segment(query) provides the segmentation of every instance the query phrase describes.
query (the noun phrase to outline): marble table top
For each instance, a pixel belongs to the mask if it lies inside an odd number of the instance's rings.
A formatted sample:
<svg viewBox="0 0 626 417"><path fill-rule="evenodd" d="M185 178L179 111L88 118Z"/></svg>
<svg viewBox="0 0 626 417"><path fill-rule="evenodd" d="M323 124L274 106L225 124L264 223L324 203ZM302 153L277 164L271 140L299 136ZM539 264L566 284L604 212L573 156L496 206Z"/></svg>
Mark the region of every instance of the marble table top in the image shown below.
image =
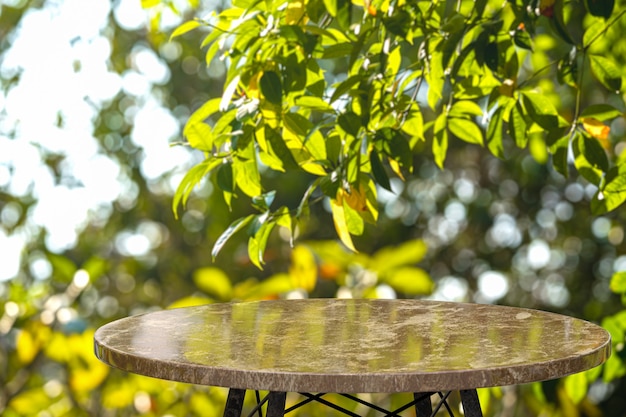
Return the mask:
<svg viewBox="0 0 626 417"><path fill-rule="evenodd" d="M604 329L587 321L541 311L500 306L413 300L365 300L309 299L216 304L155 312L122 319L99 328L95 334L95 354L103 362L126 371L158 378L205 385L290 392L321 392L354 393L381 392L430 392L510 385L552 379L592 368L604 362L610 354L610 336Z"/></svg>

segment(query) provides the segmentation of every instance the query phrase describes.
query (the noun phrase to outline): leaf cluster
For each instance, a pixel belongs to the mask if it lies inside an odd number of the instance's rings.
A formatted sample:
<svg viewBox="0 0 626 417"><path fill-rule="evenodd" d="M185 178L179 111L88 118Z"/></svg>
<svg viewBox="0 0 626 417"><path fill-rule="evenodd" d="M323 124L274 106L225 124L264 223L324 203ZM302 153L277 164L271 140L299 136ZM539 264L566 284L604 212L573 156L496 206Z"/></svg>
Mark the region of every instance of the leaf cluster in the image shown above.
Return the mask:
<svg viewBox="0 0 626 417"><path fill-rule="evenodd" d="M614 56L596 47L605 34L622 21L626 10L612 2L541 0L476 1L298 0L288 2L235 0L230 7L203 20L192 20L177 28L172 37L203 28L208 31L201 46L206 49L205 60L209 68L216 59L226 63L227 73L222 97L209 100L192 114L183 132L189 145L205 153L205 160L187 172L174 198L174 210L185 203L195 185L208 175L214 176L228 206L236 195L247 195L257 212L234 221L213 247L215 257L234 233L245 230L249 237L248 253L252 262L261 269L268 237L277 224L294 234L312 202L328 200L337 234L345 246L356 251L352 236L362 234L366 224L375 224L378 217L378 189L391 189L391 178L404 179L414 171L414 154L431 151L434 162L443 170L451 140L486 147L498 158L505 158L510 148L528 149L537 160L550 163L559 172L567 176L572 167L599 190L592 206L597 214L615 209L626 200L626 167L610 137L610 121L623 115L623 102L585 105L582 84L593 82L613 93L621 91L623 74ZM310 177L297 207L271 207L278 190L266 190L264 178L301 171ZM575 97L572 109L560 110L561 104L553 86L556 81Z"/></svg>

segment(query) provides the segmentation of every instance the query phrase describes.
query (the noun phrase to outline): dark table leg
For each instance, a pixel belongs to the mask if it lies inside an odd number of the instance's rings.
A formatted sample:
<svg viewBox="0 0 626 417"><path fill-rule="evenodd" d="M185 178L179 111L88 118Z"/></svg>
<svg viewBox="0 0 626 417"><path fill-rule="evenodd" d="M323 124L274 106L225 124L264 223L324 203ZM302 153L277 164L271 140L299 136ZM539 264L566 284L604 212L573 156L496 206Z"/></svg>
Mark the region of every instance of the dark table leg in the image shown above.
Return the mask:
<svg viewBox="0 0 626 417"><path fill-rule="evenodd" d="M477 393L475 389L471 390L462 390L460 391L462 406L463 404L464 415L467 417L483 417L480 404Z"/></svg>
<svg viewBox="0 0 626 417"><path fill-rule="evenodd" d="M247 390L231 388L228 395L226 404L224 412L224 417L240 417L242 413L243 404L246 391Z"/></svg>
<svg viewBox="0 0 626 417"><path fill-rule="evenodd" d="M432 414L432 408L431 397L432 393L414 393L414 399L416 402L415 406L416 410L416 417L430 417Z"/></svg>
<svg viewBox="0 0 626 417"><path fill-rule="evenodd" d="M283 417L285 412L286 394L285 392L270 392L268 395L268 406L266 414L266 417Z"/></svg>

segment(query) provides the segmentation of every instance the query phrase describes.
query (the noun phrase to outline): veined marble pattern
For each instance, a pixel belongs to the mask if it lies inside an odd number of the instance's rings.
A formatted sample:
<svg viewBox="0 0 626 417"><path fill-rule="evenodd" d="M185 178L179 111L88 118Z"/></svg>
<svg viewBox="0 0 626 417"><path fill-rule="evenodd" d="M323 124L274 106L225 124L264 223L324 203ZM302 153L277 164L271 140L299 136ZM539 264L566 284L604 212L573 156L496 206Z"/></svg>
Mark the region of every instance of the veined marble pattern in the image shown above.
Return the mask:
<svg viewBox="0 0 626 417"><path fill-rule="evenodd" d="M95 336L95 353L103 362L127 371L159 378L206 385L294 392L425 392L509 385L556 378L592 368L604 362L610 354L610 336L603 328L585 321L542 311L499 306L414 300L362 300L310 299L218 304L155 312L119 320L99 328Z"/></svg>

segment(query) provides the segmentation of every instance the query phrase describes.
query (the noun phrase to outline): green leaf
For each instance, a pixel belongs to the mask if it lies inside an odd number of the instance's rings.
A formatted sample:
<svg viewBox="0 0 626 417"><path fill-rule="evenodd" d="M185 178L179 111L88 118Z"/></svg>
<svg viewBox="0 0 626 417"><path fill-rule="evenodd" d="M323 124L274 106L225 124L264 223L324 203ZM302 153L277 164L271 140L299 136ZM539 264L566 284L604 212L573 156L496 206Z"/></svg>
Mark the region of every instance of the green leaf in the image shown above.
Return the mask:
<svg viewBox="0 0 626 417"><path fill-rule="evenodd" d="M556 171L565 177L567 177L569 172L568 158L569 150L569 143L570 137L569 133L558 140L550 147L550 151L553 155L553 165Z"/></svg>
<svg viewBox="0 0 626 417"><path fill-rule="evenodd" d="M389 155L392 159L398 162L401 166L409 171L412 171L412 164L413 160L411 150L408 142L404 136L400 134L395 130L391 129L385 129L385 135L388 139L389 151L390 149Z"/></svg>
<svg viewBox="0 0 626 417"><path fill-rule="evenodd" d="M445 20L441 28L444 32L453 33L460 32L464 32L465 28L465 16L455 11L449 16Z"/></svg>
<svg viewBox="0 0 626 417"><path fill-rule="evenodd" d="M170 41L176 37L180 36L186 33L191 31L196 28L202 25L201 21L195 20L191 20L193 21L188 21L182 24L176 28L170 36Z"/></svg>
<svg viewBox="0 0 626 417"><path fill-rule="evenodd" d="M248 254L251 261L256 267L262 270L262 267L265 263L264 258L264 254L267 244L267 242L276 224L274 221L265 221L248 241Z"/></svg>
<svg viewBox="0 0 626 417"><path fill-rule="evenodd" d="M347 157L346 171L345 178L350 184L356 184L358 183L361 170L361 153L359 149L354 152L350 152Z"/></svg>
<svg viewBox="0 0 626 417"><path fill-rule="evenodd" d="M290 211L287 206L283 206L274 212L274 217L276 220L276 224L289 230L290 234L290 245L293 246L293 238L295 230L294 229L296 225ZM305 192L305 198L307 198Z"/></svg>
<svg viewBox="0 0 626 417"><path fill-rule="evenodd" d="M388 56L385 72L389 78L391 80L395 79L399 71L402 61L401 48L402 47L398 46L391 51Z"/></svg>
<svg viewBox="0 0 626 417"><path fill-rule="evenodd" d="M342 145L340 136L337 134L333 134L326 139L326 152L328 160L332 161L333 163L339 160L341 152Z"/></svg>
<svg viewBox="0 0 626 417"><path fill-rule="evenodd" d="M347 229L350 234L359 236L363 234L364 230L364 220L360 213L351 207L347 202L344 196L344 211Z"/></svg>
<svg viewBox="0 0 626 417"><path fill-rule="evenodd" d="M72 281L77 270L78 269L74 262L67 257L60 255L49 253L47 256L48 260L52 266L53 270L53 276L55 281L64 283L68 283Z"/></svg>
<svg viewBox="0 0 626 417"><path fill-rule="evenodd" d="M620 271L615 273L614 273L611 279L610 284L610 288L612 292L619 294L626 293L626 271Z"/></svg>
<svg viewBox="0 0 626 417"><path fill-rule="evenodd" d="M509 117L509 134L514 140L516 144L519 148L524 149L527 145L528 140L526 132L527 126L522 107L519 101L515 105L511 110Z"/></svg>
<svg viewBox="0 0 626 417"><path fill-rule="evenodd" d="M614 345L624 341L626 325L623 311L612 316L605 317L601 323L602 327L610 333ZM608 382L626 375L626 363L621 360L620 355L613 353L605 363L603 368L603 381Z"/></svg>
<svg viewBox="0 0 626 417"><path fill-rule="evenodd" d="M592 203L592 211L597 215L612 211L623 204L626 200L626 164L622 163L622 164L612 167L607 173L604 179L604 186L597 194Z"/></svg>
<svg viewBox="0 0 626 417"><path fill-rule="evenodd" d="M392 191L388 175L387 174L376 149L372 149L372 151L370 154L370 164L372 169L372 173L377 183L381 186L389 191Z"/></svg>
<svg viewBox="0 0 626 417"><path fill-rule="evenodd" d="M260 175L256 157L254 144L252 140L250 140L244 149L240 150L233 159L233 169L236 186L247 195L253 197L260 194L262 191ZM246 132L243 136L247 135L252 136L252 132ZM241 143L238 140L238 145Z"/></svg>
<svg viewBox="0 0 626 417"><path fill-rule="evenodd" d="M356 85L363 81L364 77L361 73L356 75L352 75L337 85L330 99L330 103L334 102L345 94L349 91Z"/></svg>
<svg viewBox="0 0 626 417"><path fill-rule="evenodd" d="M321 161L326 159L327 157L325 138L319 130L310 120L298 113L288 112L284 114L283 120L285 128L289 130L293 133L298 136L302 144L310 154L316 161Z"/></svg>
<svg viewBox="0 0 626 417"><path fill-rule="evenodd" d="M407 11L402 8L398 8L393 14L389 15L385 14L382 21L384 26L389 32L401 37L405 39L411 26L412 17Z"/></svg>
<svg viewBox="0 0 626 417"><path fill-rule="evenodd" d="M526 30L515 30L513 37L514 44L520 48L528 50L533 52L532 40L529 34Z"/></svg>
<svg viewBox="0 0 626 417"><path fill-rule="evenodd" d="M431 294L434 288L434 284L427 272L420 268L414 267L402 267L391 271L379 279L383 282L386 283L397 291L407 295L426 295Z"/></svg>
<svg viewBox="0 0 626 417"><path fill-rule="evenodd" d="M192 148L207 152L213 151L214 141L213 129L205 123L201 121L196 121L189 119L183 131L183 134Z"/></svg>
<svg viewBox="0 0 626 417"><path fill-rule="evenodd" d="M504 108L500 106L494 113L491 117L487 129L487 141L488 147L495 157L504 158L503 135L503 120Z"/></svg>
<svg viewBox="0 0 626 417"><path fill-rule="evenodd" d="M188 123L191 123L199 121L204 121L219 111L220 98L215 98L207 101L201 106L191 114L190 118L188 119Z"/></svg>
<svg viewBox="0 0 626 417"><path fill-rule="evenodd" d="M578 78L578 65L576 57L577 51L575 47L573 47L570 52L566 53L559 61L557 65L557 75L558 81L562 84L566 84L572 87L577 88Z"/></svg>
<svg viewBox="0 0 626 417"><path fill-rule="evenodd" d="M423 260L427 252L428 248L426 244L423 240L415 239L406 242L396 246L385 247L376 252L372 257L369 267L374 271L382 274L391 269L409 265L417 264Z"/></svg>
<svg viewBox="0 0 626 417"><path fill-rule="evenodd" d="M226 243L234 234L241 230L252 222L257 216L255 215L249 215L246 217L240 218L234 221L220 236L217 240L212 249L211 254L214 261L215 259Z"/></svg>
<svg viewBox="0 0 626 417"><path fill-rule="evenodd" d="M431 109L435 110L439 101L443 97L444 79L445 81L444 73L442 52L434 51L431 56L429 70L425 75L425 79L428 83L428 87L427 102Z"/></svg>
<svg viewBox="0 0 626 417"><path fill-rule="evenodd" d="M585 373L581 372L567 376L564 380L564 384L565 390L570 399L576 404L580 403L586 396L588 387L588 383L587 378Z"/></svg>
<svg viewBox="0 0 626 417"><path fill-rule="evenodd" d="M443 44L442 49L442 64L445 68L449 68L451 58L455 55L458 49L460 43L464 38L465 34L465 30L459 30L451 33ZM466 25L462 22L457 29L463 29Z"/></svg>
<svg viewBox="0 0 626 417"><path fill-rule="evenodd" d="M444 162L446 157L448 146L447 119L446 113L441 113L437 118L435 122L434 129L434 138L432 146L433 153L436 164L443 170Z"/></svg>
<svg viewBox="0 0 626 417"><path fill-rule="evenodd" d="M601 34L606 30L606 26L604 22L600 19L594 19L593 23L586 29L584 33L582 42L584 48L588 48L596 41L601 38Z"/></svg>
<svg viewBox="0 0 626 417"><path fill-rule="evenodd" d="M212 63L214 58L218 51L220 51L221 47L220 42L213 42L209 48L207 48L207 50L205 54L205 63L207 67L211 66Z"/></svg>
<svg viewBox="0 0 626 417"><path fill-rule="evenodd" d="M474 6L475 20L482 20L483 14L485 9L488 2L488 0L476 0L473 2Z"/></svg>
<svg viewBox="0 0 626 417"><path fill-rule="evenodd" d="M598 140L586 134L580 135L585 139L579 142L579 146L581 151L592 166L604 172L608 171L609 165L608 157L606 152Z"/></svg>
<svg viewBox="0 0 626 417"><path fill-rule="evenodd" d="M534 92L524 91L522 93L526 110L527 110L530 120L536 123L544 129L549 130L559 127L558 113L555 107L549 99L542 95Z"/></svg>
<svg viewBox="0 0 626 417"><path fill-rule="evenodd" d="M548 149L546 144L545 135L543 132L534 132L529 135L529 144L528 148L531 155L535 160L538 163L543 165L547 163L549 158Z"/></svg>
<svg viewBox="0 0 626 417"><path fill-rule="evenodd" d="M486 45L484 52L484 61L488 68L495 73L498 73L499 57L498 46L497 42L491 42Z"/></svg>
<svg viewBox="0 0 626 417"><path fill-rule="evenodd" d="M215 168L221 165L222 161L218 158L209 158L193 167L187 172L179 184L174 195L172 202L172 210L174 213L176 218L178 218L178 208L180 204L186 205L187 200L193 189L203 178Z"/></svg>
<svg viewBox="0 0 626 417"><path fill-rule="evenodd" d="M418 105L416 104L412 104L405 121L402 125L401 130L405 133L411 137L410 143L412 148L416 143L419 140L424 140L424 126L423 117Z"/></svg>
<svg viewBox="0 0 626 417"><path fill-rule="evenodd" d="M582 111L580 115L579 120L586 117L592 117L600 121L604 121L618 117L623 116L622 112L617 109L613 106L609 104L595 104L587 107Z"/></svg>
<svg viewBox="0 0 626 417"><path fill-rule="evenodd" d="M337 0L337 23L339 23L339 27L343 30L348 31L352 22L352 4L351 0Z"/></svg>
<svg viewBox="0 0 626 417"><path fill-rule="evenodd" d="M295 102L297 106L319 111L332 113L334 110L332 106L328 102L323 99L319 97L311 96L301 96L296 99Z"/></svg>
<svg viewBox="0 0 626 417"><path fill-rule="evenodd" d="M268 211L276 196L276 190L271 191L252 198L252 206L260 211Z"/></svg>
<svg viewBox="0 0 626 417"><path fill-rule="evenodd" d="M224 196L226 202L229 207L231 206L232 197L234 193L235 189L235 184L233 175L233 171L231 163L223 163L219 168L217 174L217 183Z"/></svg>
<svg viewBox="0 0 626 417"><path fill-rule="evenodd" d="M612 354L605 363L603 367L603 381L608 383L609 382L620 378L626 375L626 362L622 362L619 356L620 355Z"/></svg>
<svg viewBox="0 0 626 417"><path fill-rule="evenodd" d="M326 10L332 17L336 17L337 15L337 0L323 0Z"/></svg>
<svg viewBox="0 0 626 417"><path fill-rule="evenodd" d="M82 264L81 269L85 270L88 274L90 278L90 282L95 282L109 270L109 261L105 259L101 258L97 256L91 256L87 261Z"/></svg>
<svg viewBox="0 0 626 417"><path fill-rule="evenodd" d="M453 134L458 138L466 142L481 145L483 145L483 134L480 128L472 121L468 119L462 118L452 117L448 117L448 128L452 134Z"/></svg>
<svg viewBox="0 0 626 417"><path fill-rule="evenodd" d="M276 72L272 71L265 71L261 77L259 85L261 92L268 101L273 104L277 105L281 105L282 101L282 84L281 80L279 76Z"/></svg>
<svg viewBox="0 0 626 417"><path fill-rule="evenodd" d="M606 154L596 139L585 137L582 133L576 132L573 142L574 160L574 164L579 173L592 184L599 185L602 179L602 171L598 165L598 161L604 162L606 158ZM603 160L601 154L605 156Z"/></svg>
<svg viewBox="0 0 626 417"><path fill-rule="evenodd" d="M551 26L557 35L564 41L572 45L576 45L575 44L568 31L563 19L563 0L556 0L553 5L552 17L548 19Z"/></svg>
<svg viewBox="0 0 626 417"><path fill-rule="evenodd" d="M229 301L232 297L232 286L229 278L224 271L215 267L205 267L195 270L192 275L192 278L196 286L201 290L211 296L221 301Z"/></svg>
<svg viewBox="0 0 626 417"><path fill-rule="evenodd" d="M323 54L322 59L332 59L341 58L349 55L353 52L354 45L348 42L340 43L329 46L325 48Z"/></svg>
<svg viewBox="0 0 626 417"><path fill-rule="evenodd" d="M613 11L615 4L615 0L585 0L584 3L586 8L591 15L608 19L611 15Z"/></svg>
<svg viewBox="0 0 626 417"><path fill-rule="evenodd" d="M338 125L347 133L355 137L357 136L359 131L361 127L361 118L353 112L349 111L340 115L337 119Z"/></svg>
<svg viewBox="0 0 626 417"><path fill-rule="evenodd" d="M482 108L476 103L472 101L468 100L460 100L455 102L448 113L449 117L463 117L482 116L483 112Z"/></svg>
<svg viewBox="0 0 626 417"><path fill-rule="evenodd" d="M613 61L605 57L597 55L589 55L591 70L596 79L611 92L619 93L622 86L622 72Z"/></svg>
<svg viewBox="0 0 626 417"><path fill-rule="evenodd" d="M275 155L281 162L283 166L287 169L294 169L298 167L298 165L294 158L292 154L281 135L277 133L274 129L266 125L265 128L265 137L269 143Z"/></svg>

